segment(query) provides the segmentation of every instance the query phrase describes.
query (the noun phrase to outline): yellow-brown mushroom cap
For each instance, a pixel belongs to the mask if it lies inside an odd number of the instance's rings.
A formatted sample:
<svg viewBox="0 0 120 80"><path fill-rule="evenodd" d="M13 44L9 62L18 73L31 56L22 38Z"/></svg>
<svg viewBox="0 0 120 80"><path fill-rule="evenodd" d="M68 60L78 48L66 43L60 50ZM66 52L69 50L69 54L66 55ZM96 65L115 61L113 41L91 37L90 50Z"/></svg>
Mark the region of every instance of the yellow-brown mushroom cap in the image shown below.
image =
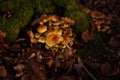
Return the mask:
<svg viewBox="0 0 120 80"><path fill-rule="evenodd" d="M98 18L96 19L102 18L106 18L106 16L102 13L98 11L92 11L91 14L92 19L93 18Z"/></svg>
<svg viewBox="0 0 120 80"><path fill-rule="evenodd" d="M45 43L46 40L44 36L40 36L38 39L38 42Z"/></svg>
<svg viewBox="0 0 120 80"><path fill-rule="evenodd" d="M43 25L39 26L38 26L37 30L39 33L43 33L47 31L47 26Z"/></svg>
<svg viewBox="0 0 120 80"><path fill-rule="evenodd" d="M62 35L62 31L63 33L62 29L58 29L54 30L55 33L59 35Z"/></svg>
<svg viewBox="0 0 120 80"><path fill-rule="evenodd" d="M72 25L76 22L72 19L67 17L62 17L61 19L64 23L68 23L68 24Z"/></svg>
<svg viewBox="0 0 120 80"><path fill-rule="evenodd" d="M56 15L50 15L49 18L50 16L50 20L54 21L58 21L59 19L60 18Z"/></svg>
<svg viewBox="0 0 120 80"><path fill-rule="evenodd" d="M66 44L65 45L69 43L70 42L70 38L68 37L64 37L62 41L62 44Z"/></svg>
<svg viewBox="0 0 120 80"><path fill-rule="evenodd" d="M49 47L53 47L54 46L58 43L60 43L63 39L63 37L59 35L54 32L50 32L50 34L49 32L46 38L46 43Z"/></svg>

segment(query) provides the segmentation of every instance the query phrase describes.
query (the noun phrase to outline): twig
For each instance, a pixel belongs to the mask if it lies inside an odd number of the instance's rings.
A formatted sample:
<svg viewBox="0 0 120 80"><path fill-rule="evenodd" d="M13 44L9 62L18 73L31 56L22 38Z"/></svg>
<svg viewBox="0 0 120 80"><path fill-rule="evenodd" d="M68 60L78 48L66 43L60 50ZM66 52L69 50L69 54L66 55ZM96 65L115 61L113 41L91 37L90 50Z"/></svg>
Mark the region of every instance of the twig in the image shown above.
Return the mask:
<svg viewBox="0 0 120 80"><path fill-rule="evenodd" d="M89 70L85 67L80 58L81 57L78 57L78 61L81 66L81 68L83 68L88 74L92 79L93 77L93 80L97 80Z"/></svg>
<svg viewBox="0 0 120 80"><path fill-rule="evenodd" d="M92 80L97 80L89 70L88 72L88 70L82 63L81 65L82 67L88 74L90 76L94 79Z"/></svg>

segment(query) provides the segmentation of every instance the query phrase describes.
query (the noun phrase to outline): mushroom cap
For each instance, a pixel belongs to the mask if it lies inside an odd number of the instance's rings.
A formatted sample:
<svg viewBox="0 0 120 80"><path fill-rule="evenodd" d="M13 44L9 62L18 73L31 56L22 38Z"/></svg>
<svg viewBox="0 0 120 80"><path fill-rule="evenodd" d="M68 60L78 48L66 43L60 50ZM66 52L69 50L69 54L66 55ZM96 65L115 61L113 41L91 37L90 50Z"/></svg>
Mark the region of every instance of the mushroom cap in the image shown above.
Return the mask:
<svg viewBox="0 0 120 80"><path fill-rule="evenodd" d="M57 26L61 24L60 23L59 21L55 21L54 23L53 21L53 25Z"/></svg>
<svg viewBox="0 0 120 80"><path fill-rule="evenodd" d="M38 39L38 42L45 43L46 40L44 36L40 36Z"/></svg>
<svg viewBox="0 0 120 80"><path fill-rule="evenodd" d="M70 38L68 37L64 37L62 41L62 44L68 44L70 42Z"/></svg>
<svg viewBox="0 0 120 80"><path fill-rule="evenodd" d="M27 32L31 40L32 39L34 38L34 32L33 34L32 30L31 30Z"/></svg>
<svg viewBox="0 0 120 80"><path fill-rule="evenodd" d="M66 23L65 24L64 23L62 27L61 25L61 28L66 28L70 27L70 25Z"/></svg>
<svg viewBox="0 0 120 80"><path fill-rule="evenodd" d="M31 40L31 43L37 43L37 40L33 38L29 39Z"/></svg>
<svg viewBox="0 0 120 80"><path fill-rule="evenodd" d="M50 19L53 21L58 21L59 19L60 18L56 15L50 15Z"/></svg>
<svg viewBox="0 0 120 80"><path fill-rule="evenodd" d="M48 33L48 34L46 38L46 44L50 47L52 47L59 43L63 40L63 37L57 34L55 33L57 32L52 32Z"/></svg>
<svg viewBox="0 0 120 80"><path fill-rule="evenodd" d="M39 26L38 26L37 30L39 33L43 33L47 31L47 26L43 25Z"/></svg>
<svg viewBox="0 0 120 80"><path fill-rule="evenodd" d="M54 32L59 35L62 35L62 31L63 33L62 29L56 29Z"/></svg>
<svg viewBox="0 0 120 80"><path fill-rule="evenodd" d="M43 18L42 22L43 21L45 23L49 21L49 19L50 18L47 17Z"/></svg>
<svg viewBox="0 0 120 80"><path fill-rule="evenodd" d="M72 19L67 17L62 17L61 20L65 23L72 25L76 22Z"/></svg>
<svg viewBox="0 0 120 80"><path fill-rule="evenodd" d="M93 18L98 18L96 19L102 18L106 18L106 16L102 13L98 11L92 11L91 14L92 19Z"/></svg>
<svg viewBox="0 0 120 80"><path fill-rule="evenodd" d="M35 38L39 38L40 36L40 34L39 33L35 33Z"/></svg>
<svg viewBox="0 0 120 80"><path fill-rule="evenodd" d="M72 30L70 27L69 29L67 29L65 30L63 35L66 36L72 36L73 35Z"/></svg>

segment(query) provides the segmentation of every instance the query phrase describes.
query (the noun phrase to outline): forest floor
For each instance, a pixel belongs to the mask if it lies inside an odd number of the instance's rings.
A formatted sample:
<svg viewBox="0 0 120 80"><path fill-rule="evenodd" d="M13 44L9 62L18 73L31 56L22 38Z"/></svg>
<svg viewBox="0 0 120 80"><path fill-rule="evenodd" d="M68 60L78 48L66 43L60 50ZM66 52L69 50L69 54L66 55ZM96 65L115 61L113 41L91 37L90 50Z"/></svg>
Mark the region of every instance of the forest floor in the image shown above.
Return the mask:
<svg viewBox="0 0 120 80"><path fill-rule="evenodd" d="M91 28L88 32L88 29L79 36L76 36L80 34L78 33L77 33L73 41L73 46L69 46L68 44L64 51L64 54L60 54L60 52L47 50L42 46L46 46L45 45L40 43L35 44L34 41L31 44L31 36L34 36L30 32L25 29L21 29L21 33L20 31L19 36L17 39L14 43L11 43L5 39L1 37L0 42L0 80L120 80L120 1L118 0L76 0L77 3L83 7L88 14L93 12L97 12L98 13L97 17L103 14L108 17L102 21L109 21L103 24L100 24L101 26L105 24L105 25L110 26L108 30L105 27L105 31L100 27L95 27L99 25L94 23L92 16L89 22L90 22ZM98 30L98 34L100 33L101 35L100 40L102 39L103 42L95 42L97 43L88 42L95 39L95 35L97 35L94 30ZM5 33L1 32L0 35L4 34ZM33 26L30 28L33 29ZM99 18L98 21L99 23Z"/></svg>

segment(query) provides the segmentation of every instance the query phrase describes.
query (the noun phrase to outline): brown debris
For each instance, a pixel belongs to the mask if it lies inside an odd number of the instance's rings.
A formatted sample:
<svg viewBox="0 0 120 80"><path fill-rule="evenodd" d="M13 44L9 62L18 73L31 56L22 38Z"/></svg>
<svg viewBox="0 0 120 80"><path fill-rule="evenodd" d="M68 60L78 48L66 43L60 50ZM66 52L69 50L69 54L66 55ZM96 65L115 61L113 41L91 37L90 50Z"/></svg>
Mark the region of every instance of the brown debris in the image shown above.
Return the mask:
<svg viewBox="0 0 120 80"><path fill-rule="evenodd" d="M0 77L6 77L7 75L7 71L4 66L0 66Z"/></svg>

